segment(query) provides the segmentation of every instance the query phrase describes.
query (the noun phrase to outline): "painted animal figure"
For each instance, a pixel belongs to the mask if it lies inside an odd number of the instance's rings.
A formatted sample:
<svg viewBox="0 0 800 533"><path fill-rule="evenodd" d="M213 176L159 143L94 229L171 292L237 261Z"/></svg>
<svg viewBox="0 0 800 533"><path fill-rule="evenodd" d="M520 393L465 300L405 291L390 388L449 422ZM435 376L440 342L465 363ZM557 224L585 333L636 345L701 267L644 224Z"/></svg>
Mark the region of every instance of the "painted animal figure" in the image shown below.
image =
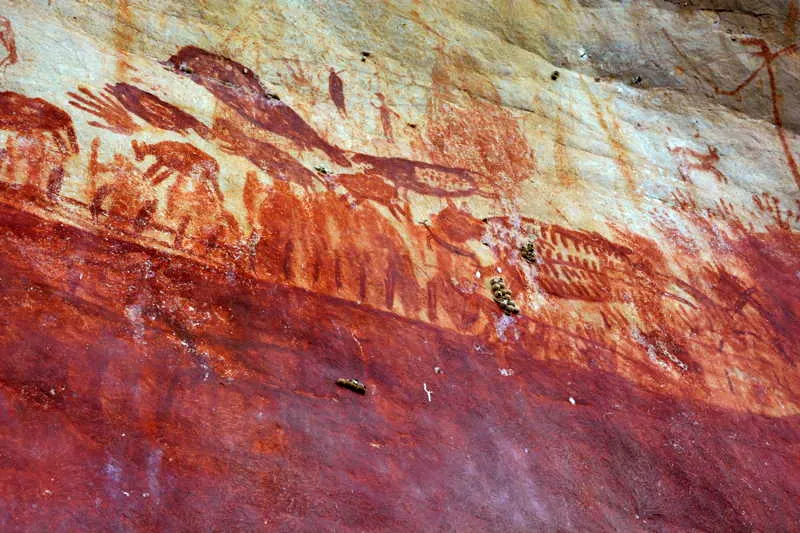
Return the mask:
<svg viewBox="0 0 800 533"><path fill-rule="evenodd" d="M391 214L399 220L410 217L410 209L408 203L401 199L395 186L391 183L385 181L378 176L363 174L340 174L333 177L332 182L342 185L348 192L357 205L367 200L371 200L376 203L387 207Z"/></svg>
<svg viewBox="0 0 800 533"><path fill-rule="evenodd" d="M680 147L670 148L670 152L674 155L680 158L679 169L679 173L682 180L686 182L692 183L691 175L695 172L712 174L719 183L728 183L728 177L715 166L721 160L718 151L715 147L707 146L707 153L700 152L686 147Z"/></svg>
<svg viewBox="0 0 800 533"><path fill-rule="evenodd" d="M58 197L64 177L64 163L72 156L80 152L71 118L66 112L44 100L39 98L32 98L10 91L0 92L0 129L11 133L6 140L4 177L13 181L17 174L24 176L24 182L37 189L46 189L48 198L54 200Z"/></svg>
<svg viewBox="0 0 800 533"><path fill-rule="evenodd" d="M188 46L181 49L166 62L167 66L177 73L189 77L228 105L244 118L261 128L291 140L303 150L319 149L340 166L349 167L351 164L341 149L328 143L298 114L289 106L274 95L267 92L254 72L240 63L193 46Z"/></svg>
<svg viewBox="0 0 800 533"><path fill-rule="evenodd" d="M157 185L173 175L193 175L206 182L210 185L219 200L223 202L223 196L218 183L219 164L214 158L190 144L172 141L164 141L152 144L145 143L133 140L132 145L137 161L141 161L148 156L154 156L157 160L145 171L144 178L151 180L152 185Z"/></svg>
<svg viewBox="0 0 800 533"><path fill-rule="evenodd" d="M145 180L156 186L171 177L176 177L168 189L165 215L174 225L175 236L173 244L177 249L182 247L184 237L188 234L202 245L230 240L238 237L238 226L233 218L224 208L224 198L218 182L219 166L214 158L190 144L171 141L164 141L154 144L132 141L132 146L137 160L141 161L150 156L155 157L156 161L148 167L143 176Z"/></svg>
<svg viewBox="0 0 800 533"><path fill-rule="evenodd" d="M401 158L389 157L380 157L363 154L357 154L352 157L354 162L368 164L364 174L384 177L393 183L397 187L427 195L448 198L461 197L475 195L491 198L496 198L496 193L481 190L475 174L468 170Z"/></svg>
<svg viewBox="0 0 800 533"><path fill-rule="evenodd" d="M0 92L0 130L12 131L23 134L37 134L50 136L57 146L62 155L66 157L79 153L79 148L71 117L61 109L40 98L31 98L9 91Z"/></svg>

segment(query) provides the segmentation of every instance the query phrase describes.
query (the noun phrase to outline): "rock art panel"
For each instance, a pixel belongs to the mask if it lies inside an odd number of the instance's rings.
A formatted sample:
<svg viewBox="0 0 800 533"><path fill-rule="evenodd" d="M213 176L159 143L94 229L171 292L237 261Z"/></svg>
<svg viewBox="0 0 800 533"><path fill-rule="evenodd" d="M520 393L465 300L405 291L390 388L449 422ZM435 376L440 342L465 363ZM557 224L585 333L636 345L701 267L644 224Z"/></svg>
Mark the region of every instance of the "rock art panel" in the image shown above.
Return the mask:
<svg viewBox="0 0 800 533"><path fill-rule="evenodd" d="M552 57L570 39L550 24L548 46L498 32L508 24L506 7L492 14L466 4L447 11L401 3L303 6L280 2L281 12L232 4L223 18L215 7L172 0L162 6L98 3L94 12L82 2L22 6L0 2L3 90L0 95L0 295L8 312L0 318L0 413L8 430L1 437L0 522L7 531L94 529L292 531L544 531L627 530L790 531L797 528L800 334L800 201L796 129L787 117L787 78L797 71L797 47L754 25L722 53L711 43L706 52L753 70L729 84L739 68L697 61L698 44L678 39L678 15L649 1L624 10L615 1L534 3L514 15L519 25L536 28L547 13L578 27L592 9L614 14L623 26L662 24L642 37L653 46L634 59L648 68L666 57L712 90L704 101L684 96L671 82L654 89L644 70L634 84L596 75L619 66L599 63L585 47L575 60ZM730 99L748 97L762 90L771 109L732 113ZM227 24L241 16L268 33L269 43ZM702 13L684 5L686 21L726 37ZM82 52L46 48L35 36L44 31ZM622 35L615 44L619 60L635 58ZM313 20L304 31L289 21Z"/></svg>

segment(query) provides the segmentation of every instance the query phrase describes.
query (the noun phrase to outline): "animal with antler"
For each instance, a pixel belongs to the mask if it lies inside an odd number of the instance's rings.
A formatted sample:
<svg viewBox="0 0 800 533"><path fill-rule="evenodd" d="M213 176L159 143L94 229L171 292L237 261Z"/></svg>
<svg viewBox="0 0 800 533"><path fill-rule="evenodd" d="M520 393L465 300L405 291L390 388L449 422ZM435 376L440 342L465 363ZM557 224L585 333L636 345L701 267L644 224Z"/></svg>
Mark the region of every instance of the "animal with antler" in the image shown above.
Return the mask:
<svg viewBox="0 0 800 533"><path fill-rule="evenodd" d="M682 180L686 182L692 182L691 175L694 173L708 173L714 176L717 181L721 183L728 183L728 177L721 171L716 166L720 159L718 151L715 147L707 146L707 153L700 152L687 147L680 147L670 148L670 152L674 155L679 158L679 173Z"/></svg>

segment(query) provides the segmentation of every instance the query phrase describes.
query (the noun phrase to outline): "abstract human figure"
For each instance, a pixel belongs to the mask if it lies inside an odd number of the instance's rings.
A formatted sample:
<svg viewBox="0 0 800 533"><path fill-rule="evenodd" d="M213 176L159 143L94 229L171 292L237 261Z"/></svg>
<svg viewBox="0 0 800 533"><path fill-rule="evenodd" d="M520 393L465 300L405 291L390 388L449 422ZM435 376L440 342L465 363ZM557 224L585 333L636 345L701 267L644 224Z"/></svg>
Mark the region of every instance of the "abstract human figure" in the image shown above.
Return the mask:
<svg viewBox="0 0 800 533"><path fill-rule="evenodd" d="M723 172L716 168L716 164L720 159L718 151L715 147L708 146L705 154L701 152L685 147L670 148L670 152L680 158L679 167L679 173L683 181L691 183L691 173L696 172L704 172L712 174L721 183L728 183L729 179Z"/></svg>
<svg viewBox="0 0 800 533"><path fill-rule="evenodd" d="M332 101L336 106L340 113L345 117L347 116L343 86L343 82L336 71L331 68L329 74L328 83L329 95Z"/></svg>
<svg viewBox="0 0 800 533"><path fill-rule="evenodd" d="M13 29L11 23L7 18L0 16L0 43L6 48L6 55L0 61L0 68L5 68L10 65L15 64L18 60L15 39Z"/></svg>
<svg viewBox="0 0 800 533"><path fill-rule="evenodd" d="M38 188L44 188L51 199L56 198L59 194L64 174L63 166L67 159L80 152L71 117L61 109L40 98L30 98L14 92L0 92L0 130L13 132L15 137L7 143L7 149L16 156L9 164L14 165L23 161L29 166L26 177L28 184ZM42 177L46 175L46 184L41 183Z"/></svg>
<svg viewBox="0 0 800 533"><path fill-rule="evenodd" d="M391 109L386 102L385 96L379 92L375 94L381 102L380 105L371 104L379 110L380 118L383 131L386 138L390 143L394 143L394 140L392 124L392 114L399 119L400 115Z"/></svg>
<svg viewBox="0 0 800 533"><path fill-rule="evenodd" d="M176 248L181 248L185 237L189 235L207 246L215 245L226 238L234 243L238 234L238 225L235 220L224 208L224 198L218 182L219 166L215 159L190 144L171 141L164 141L154 144L132 141L132 146L137 161L141 161L150 156L155 157L155 162L148 167L143 177L155 187L172 176L176 178L168 189L165 215L167 219L175 223L175 236L173 244Z"/></svg>
<svg viewBox="0 0 800 533"><path fill-rule="evenodd" d="M795 43L773 52L765 40L758 38L747 38L740 41L744 46L757 47L757 51L751 52L753 56L763 58L761 64L748 75L741 83L731 90L723 90L711 79L705 75L701 71L677 45L664 29L664 35L678 54L687 62L697 75L713 89L715 93L727 96L735 96L754 81L762 70L766 70L768 79L773 118L781 146L786 158L788 168L798 187L800 187L800 168L790 148L783 125L783 121L780 109L780 97L778 93L774 62L779 58L785 55L792 55L800 51L800 43Z"/></svg>
<svg viewBox="0 0 800 533"><path fill-rule="evenodd" d="M420 305L419 285L414 274L414 266L403 238L391 222L377 214L372 206L354 209L333 191L325 190L307 197L298 196L289 182L275 179L272 184L261 181L254 171L247 174L244 190L244 203L252 232L248 240L250 267L256 275L280 283L288 283L322 293L350 299L390 310L401 308L410 316L414 316Z"/></svg>
<svg viewBox="0 0 800 533"><path fill-rule="evenodd" d="M248 240L250 249L250 265L253 271L275 281L295 284L312 288L315 280L322 272L333 272L333 259L324 260L330 253L330 246L326 241L327 234L324 225L317 225L318 215L329 216L328 212L318 213L313 207L320 199L306 201L294 194L289 181L275 180L270 186L260 181L256 173L249 173L244 188L244 201L252 231Z"/></svg>
<svg viewBox="0 0 800 533"><path fill-rule="evenodd" d="M715 89L718 93L730 96L735 95L752 82L762 70L766 70L768 77L773 118L781 145L785 155L789 169L798 187L800 187L800 170L789 145L783 125L780 109L780 97L778 93L774 67L773 62L783 55L794 54L800 50L800 43L795 43L774 52L771 51L769 45L761 38L748 38L741 41L744 46L754 46L759 49L751 55L763 58L761 65L753 71L745 80L732 90L723 90Z"/></svg>

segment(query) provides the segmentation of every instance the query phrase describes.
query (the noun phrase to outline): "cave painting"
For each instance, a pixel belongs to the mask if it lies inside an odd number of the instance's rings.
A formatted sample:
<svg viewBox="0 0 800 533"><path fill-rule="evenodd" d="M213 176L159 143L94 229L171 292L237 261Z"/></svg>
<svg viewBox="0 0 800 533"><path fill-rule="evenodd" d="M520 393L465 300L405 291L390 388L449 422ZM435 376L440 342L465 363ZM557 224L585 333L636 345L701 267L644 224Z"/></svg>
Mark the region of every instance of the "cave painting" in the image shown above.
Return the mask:
<svg viewBox="0 0 800 533"><path fill-rule="evenodd" d="M399 114L390 108L386 101L386 97L381 93L379 92L374 94L378 99L380 103L379 105L372 103L371 105L377 109L379 113L382 129L387 142L394 143L394 138L392 122L393 118L400 118Z"/></svg>
<svg viewBox="0 0 800 533"><path fill-rule="evenodd" d="M791 304L783 315L774 314L776 294L719 265L686 265L680 275L673 274L657 244L649 239L617 230L618 240L525 217L498 215L478 219L457 202L472 197L499 206L495 178L473 169L448 165L439 155L431 162L348 151L330 143L278 96L267 92L249 67L196 47L184 47L164 63L170 71L190 79L224 104L209 126L165 99L129 83L109 83L100 92L83 86L67 94L71 107L90 116L87 124L130 138L129 148L101 160L99 138L92 141L87 170L86 200L68 198L73 213L84 212L92 223L138 241L156 243L214 265L237 268L255 278L306 289L460 331L502 340L511 335L537 354L544 345L579 364L615 371L629 366L648 375L661 370L673 379L703 375L702 358L712 354L751 353L774 354L788 365L799 359L790 323L797 317ZM4 180L14 183L27 176L27 184L48 200L58 198L64 178L64 166L80 152L70 115L46 101L8 92L0 94L0 129L7 134L1 169ZM691 184L703 173L724 184L729 180L717 167L721 156L711 145L704 152L686 147L672 147L682 179ZM201 141L229 156L241 158L273 179L268 185L256 171L246 171L239 199L223 193L220 182L224 164L198 145ZM520 316L503 317L486 285L499 268L521 309ZM533 163L521 143L518 152L485 159L482 168L500 173L508 162L523 161L509 176L519 182ZM731 247L754 253L746 230L732 207L724 205ZM434 199L448 205L429 220L412 221L410 195ZM754 198L757 209L778 213L782 232L799 215L776 204L778 199ZM332 101L344 113L341 86L330 71L329 85ZM680 208L690 217L698 208L689 194L674 192ZM179 140L145 141L138 137L147 129L177 135ZM384 96L379 95L385 137L394 140ZM247 220L237 220L228 204L241 200ZM528 242L532 260L523 260L518 248ZM446 135L435 129L435 147ZM742 385L731 384L731 393L740 394ZM544 307L534 302L539 298L551 303ZM22 118L8 109L23 109ZM581 311L580 322L569 314ZM454 121L468 120L463 112Z"/></svg>
<svg viewBox="0 0 800 533"><path fill-rule="evenodd" d="M13 180L21 179L29 186L43 190L52 198L59 194L64 176L64 164L70 158L80 152L71 117L61 109L40 98L30 98L11 91L0 92L0 130L10 133L6 140L4 155L5 174Z"/></svg>
<svg viewBox="0 0 800 533"><path fill-rule="evenodd" d="M728 183L728 177L715 166L721 160L718 151L715 147L708 146L706 153L700 152L687 147L679 147L671 148L670 151L679 161L679 175L684 182L693 183L692 178L692 174L697 173L709 173L720 183Z"/></svg>
<svg viewBox="0 0 800 533"><path fill-rule="evenodd" d="M0 69L4 69L9 66L17 63L18 59L14 34L12 24L7 18L0 16L0 42L5 49L6 53L4 57L0 61Z"/></svg>
<svg viewBox="0 0 800 533"><path fill-rule="evenodd" d="M563 477L577 456L604 485L577 498L603 498L613 482L638 518L668 515L675 523L709 530L719 525L701 518L710 510L728 514L730 494L742 494L725 455L707 477L690 478L721 451L760 459L752 479L766 486L785 468L786 453L771 452L762 438L776 436L780 450L793 440L791 412L800 404L795 374L800 355L800 296L797 281L799 207L768 193L754 193L749 208L722 198L712 207L701 207L693 194L703 180L726 186L720 150L702 143L668 147L681 179L672 210L691 230L683 233L665 218L649 237L606 223L587 228L524 216L508 206L519 184L533 176L536 162L516 121L502 107L450 109L450 93L430 104L429 144L413 158L396 152L364 153L337 147L240 63L188 46L163 64L212 98L214 117L201 120L181 106L179 96L145 90L141 81L111 82L100 89L79 86L61 98L0 92L0 207L4 292L22 303L3 323L13 333L0 337L9 356L1 385L18 413L44 416L36 446L44 442L77 464L93 452L106 467L95 469L120 501L133 501L115 481L118 458L125 457L127 473L164 469L158 485L145 478L146 502L197 494L209 508L228 494L213 485L220 474L236 479L274 520L280 507L301 518L315 501L331 501L332 481L313 476L315 461L340 453L329 437L352 437L353 449L335 460L348 463L347 485L370 489L353 497L356 508L384 489L385 472L359 478L365 454L388 453L375 463L389 465L396 480L447 467L453 448L484 457L469 466L502 488L519 480L555 480L559 500L576 497L574 479ZM377 92L384 150L397 148L390 99ZM501 276L520 313L506 315L493 299L491 280ZM328 109L345 116L344 85L328 71ZM363 379L366 395L337 396L336 379ZM52 463L43 463L41 480L26 481L35 502L53 474ZM419 405L442 412L437 424L414 425ZM751 529L751 520L729 513L724 523L728 530ZM540 456L538 469L520 476L515 460ZM207 417L227 401L230 414L213 427ZM292 425L310 418L324 439ZM791 493L775 490L777 504L791 509ZM714 247L711 254L697 253L697 236ZM513 486L523 506L531 487ZM566 436L569 447L552 446L552 435ZM486 530L486 523L476 519L462 530ZM27 432L30 426L12 420L8 430ZM395 465L399 449L413 469ZM751 498L753 514L770 506ZM462 492L469 496L475 477L469 476ZM68 355L46 367L51 353ZM768 224L756 231L752 214Z"/></svg>
<svg viewBox="0 0 800 533"><path fill-rule="evenodd" d="M754 70L745 80L732 90L717 90L721 94L732 96L737 94L754 80L762 70L766 70L769 83L769 91L772 108L773 121L775 125L782 149L786 158L787 165L798 187L800 187L800 169L787 139L780 110L780 98L777 87L775 69L773 62L782 56L796 53L800 48L800 43L795 43L773 52L764 39L754 38L747 38L740 42L745 46L758 48L752 55L763 59L761 65Z"/></svg>
<svg viewBox="0 0 800 533"><path fill-rule="evenodd" d="M785 157L787 167L797 186L800 187L800 168L789 143L783 123L783 119L781 111L781 96L778 92L775 61L781 57L795 55L800 49L800 43L794 43L773 52L765 40L758 38L747 38L740 41L743 46L755 48L751 55L762 59L761 64L757 67L738 85L732 89L724 89L717 84L696 65L677 44L665 29L661 31L676 52L690 67L701 80L714 90L716 94L728 96L736 96L757 79L761 71L766 71L768 83L772 120L775 125L780 145Z"/></svg>
<svg viewBox="0 0 800 533"><path fill-rule="evenodd" d="M344 91L344 85L342 80L336 71L331 68L329 72L328 87L329 85L329 96L331 100L335 105L342 116L346 117L347 115Z"/></svg>

